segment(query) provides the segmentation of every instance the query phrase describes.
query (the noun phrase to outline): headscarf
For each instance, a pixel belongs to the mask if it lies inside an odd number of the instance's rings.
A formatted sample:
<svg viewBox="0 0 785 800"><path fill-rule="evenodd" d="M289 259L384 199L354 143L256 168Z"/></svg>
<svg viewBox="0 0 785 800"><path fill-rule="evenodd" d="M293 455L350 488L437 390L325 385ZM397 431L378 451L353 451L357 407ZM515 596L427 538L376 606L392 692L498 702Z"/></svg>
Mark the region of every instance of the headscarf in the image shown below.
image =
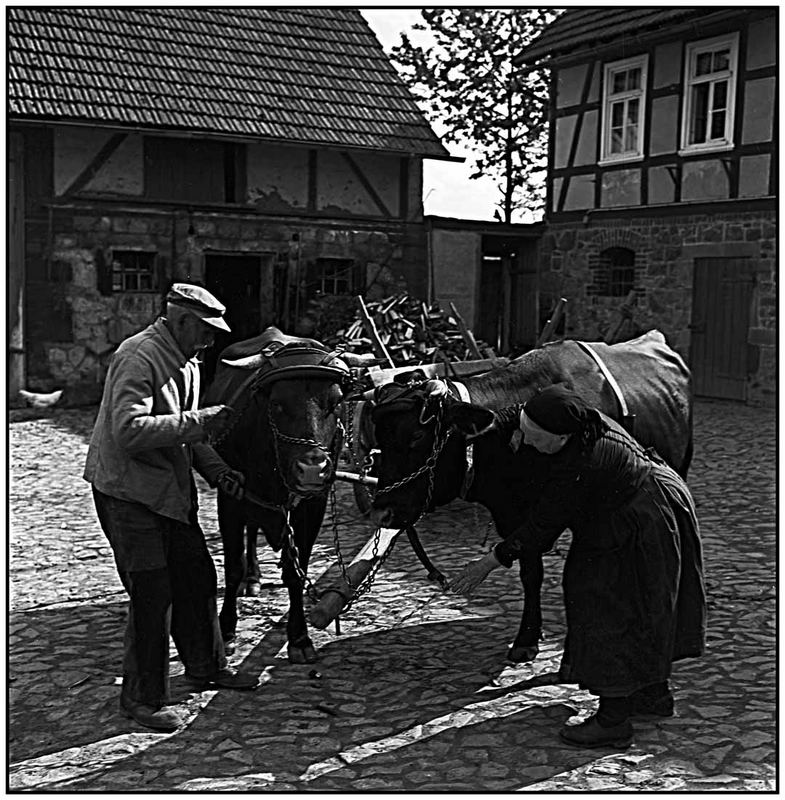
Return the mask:
<svg viewBox="0 0 785 800"><path fill-rule="evenodd" d="M524 413L543 429L555 435L577 434L582 444L581 450L588 453L607 428L597 410L588 404L577 394L562 383L547 387L524 403Z"/></svg>

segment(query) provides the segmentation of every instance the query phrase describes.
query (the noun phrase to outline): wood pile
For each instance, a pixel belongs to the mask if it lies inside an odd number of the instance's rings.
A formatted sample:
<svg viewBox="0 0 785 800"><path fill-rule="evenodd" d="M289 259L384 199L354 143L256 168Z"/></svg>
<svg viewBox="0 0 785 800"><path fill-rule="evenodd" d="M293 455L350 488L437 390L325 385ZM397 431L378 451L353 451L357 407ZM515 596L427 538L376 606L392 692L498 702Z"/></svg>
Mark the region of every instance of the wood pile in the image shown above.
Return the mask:
<svg viewBox="0 0 785 800"><path fill-rule="evenodd" d="M349 351L358 353L375 352L374 341L362 309L374 323L380 341L395 366L407 366L445 361L461 361L473 358L492 358L495 354L489 345L481 340L475 340L467 330L455 307L448 314L436 302L429 305L406 294L401 294L378 301L358 302L357 316L349 325L336 333L336 340Z"/></svg>

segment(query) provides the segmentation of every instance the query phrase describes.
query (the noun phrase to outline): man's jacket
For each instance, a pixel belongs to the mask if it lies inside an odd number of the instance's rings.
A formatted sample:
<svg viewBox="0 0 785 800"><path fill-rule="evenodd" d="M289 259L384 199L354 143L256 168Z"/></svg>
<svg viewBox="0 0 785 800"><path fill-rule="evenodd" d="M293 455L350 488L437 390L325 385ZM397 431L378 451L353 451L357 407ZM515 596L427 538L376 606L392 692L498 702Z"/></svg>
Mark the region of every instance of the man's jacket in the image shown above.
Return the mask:
<svg viewBox="0 0 785 800"><path fill-rule="evenodd" d="M205 433L198 410L200 380L198 362L185 356L160 318L144 330L122 342L113 356L107 375L100 407L87 454L84 476L99 492L127 501L140 503L158 514L188 523L192 504L192 466L214 487L220 474L227 466L213 448L204 443Z"/></svg>

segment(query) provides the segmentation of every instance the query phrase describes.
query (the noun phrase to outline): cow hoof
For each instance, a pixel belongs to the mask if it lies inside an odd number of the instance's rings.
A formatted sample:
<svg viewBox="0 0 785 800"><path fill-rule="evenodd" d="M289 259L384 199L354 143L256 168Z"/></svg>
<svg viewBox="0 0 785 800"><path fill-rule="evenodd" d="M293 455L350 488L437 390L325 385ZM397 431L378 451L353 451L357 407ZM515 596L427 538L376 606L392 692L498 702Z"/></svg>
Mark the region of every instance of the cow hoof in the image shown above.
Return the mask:
<svg viewBox="0 0 785 800"><path fill-rule="evenodd" d="M260 594L260 585L259 581L254 580L252 581L248 581L245 592L246 596L253 597L258 597Z"/></svg>
<svg viewBox="0 0 785 800"><path fill-rule="evenodd" d="M311 664L318 661L318 656L317 652L311 644L300 647L289 645L287 647L288 662L292 664Z"/></svg>
<svg viewBox="0 0 785 800"><path fill-rule="evenodd" d="M508 649L506 659L513 663L523 663L533 661L537 656L539 652L539 645L528 646L514 645Z"/></svg>

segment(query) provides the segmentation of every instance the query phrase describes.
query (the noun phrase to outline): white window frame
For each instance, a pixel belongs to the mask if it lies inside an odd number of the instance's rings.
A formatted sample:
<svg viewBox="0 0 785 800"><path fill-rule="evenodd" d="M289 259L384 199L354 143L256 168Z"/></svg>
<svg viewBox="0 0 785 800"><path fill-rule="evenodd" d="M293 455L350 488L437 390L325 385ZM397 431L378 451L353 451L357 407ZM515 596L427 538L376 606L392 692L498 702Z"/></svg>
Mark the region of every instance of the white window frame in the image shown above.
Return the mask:
<svg viewBox="0 0 785 800"><path fill-rule="evenodd" d="M680 156L699 152L731 150L734 146L733 137L735 114L735 100L738 72L738 53L739 33L735 33L698 41L687 44L685 49L681 143ZM689 144L690 125L693 108L693 87L701 83L713 82L724 77L728 80L727 100L724 136L720 139L716 139L705 142ZM705 76L693 76L698 55L708 50L715 50L726 45L730 47L729 69L722 73L710 73Z"/></svg>
<svg viewBox="0 0 785 800"><path fill-rule="evenodd" d="M604 67L601 145L600 165L621 163L641 160L644 155L644 137L646 117L646 98L648 63L648 53L618 61L606 63ZM611 103L634 98L639 99L638 138L638 147L635 152L617 153L611 153ZM620 93L612 93L612 78L615 73L627 70L640 67L641 73L640 87L635 90L631 90Z"/></svg>

